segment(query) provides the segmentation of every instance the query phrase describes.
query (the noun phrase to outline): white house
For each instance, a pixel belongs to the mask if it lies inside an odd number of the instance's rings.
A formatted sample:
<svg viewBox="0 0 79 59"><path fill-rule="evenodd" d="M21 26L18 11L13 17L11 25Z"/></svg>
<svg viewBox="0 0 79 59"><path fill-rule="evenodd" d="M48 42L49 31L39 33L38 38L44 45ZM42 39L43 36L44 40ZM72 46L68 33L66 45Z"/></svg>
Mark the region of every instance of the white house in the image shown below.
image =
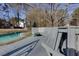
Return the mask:
<svg viewBox="0 0 79 59"><path fill-rule="evenodd" d="M25 26L24 21L19 21L19 27L24 28Z"/></svg>

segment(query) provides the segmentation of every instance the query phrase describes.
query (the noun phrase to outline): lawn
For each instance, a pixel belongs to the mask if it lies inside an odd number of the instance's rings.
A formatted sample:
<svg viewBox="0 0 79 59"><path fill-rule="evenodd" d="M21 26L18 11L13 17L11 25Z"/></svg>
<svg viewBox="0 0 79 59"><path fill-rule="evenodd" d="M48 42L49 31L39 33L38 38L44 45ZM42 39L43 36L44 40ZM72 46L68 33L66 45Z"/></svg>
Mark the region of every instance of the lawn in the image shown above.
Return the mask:
<svg viewBox="0 0 79 59"><path fill-rule="evenodd" d="M31 30L26 29L0 29L0 34L4 34L14 32L27 32Z"/></svg>

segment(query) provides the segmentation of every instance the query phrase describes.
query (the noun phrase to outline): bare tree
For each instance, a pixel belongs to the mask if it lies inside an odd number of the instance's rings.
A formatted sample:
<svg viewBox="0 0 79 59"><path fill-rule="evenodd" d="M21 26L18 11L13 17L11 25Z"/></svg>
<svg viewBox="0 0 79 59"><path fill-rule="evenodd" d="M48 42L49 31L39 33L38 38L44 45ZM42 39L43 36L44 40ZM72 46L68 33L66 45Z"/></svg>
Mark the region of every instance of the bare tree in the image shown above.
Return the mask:
<svg viewBox="0 0 79 59"><path fill-rule="evenodd" d="M21 3L13 3L9 4L10 6L16 9L16 13L17 17L16 15L17 19L19 25L20 12L21 14L20 10L23 9L25 12L25 16L26 14L26 13L29 7L33 8L34 7L29 4ZM26 26L27 19L26 21L27 17L24 21L25 23L25 28Z"/></svg>
<svg viewBox="0 0 79 59"><path fill-rule="evenodd" d="M49 5L50 7L50 11L51 9L50 14L50 19L52 23L52 26L59 26L61 23L61 21L64 21L62 20L66 18L68 14L67 13L67 9L69 5L70 4L64 4L54 3L50 3ZM61 9L62 4L63 6ZM63 9L63 7L64 7L64 8ZM61 15L61 16L60 17L60 15ZM59 21L60 21L60 22L59 23Z"/></svg>
<svg viewBox="0 0 79 59"><path fill-rule="evenodd" d="M29 20L31 23L32 26L35 22L37 26L40 27L45 27L50 24L50 21L47 19L49 19L48 12L42 9L36 8L34 8L29 11L27 16Z"/></svg>

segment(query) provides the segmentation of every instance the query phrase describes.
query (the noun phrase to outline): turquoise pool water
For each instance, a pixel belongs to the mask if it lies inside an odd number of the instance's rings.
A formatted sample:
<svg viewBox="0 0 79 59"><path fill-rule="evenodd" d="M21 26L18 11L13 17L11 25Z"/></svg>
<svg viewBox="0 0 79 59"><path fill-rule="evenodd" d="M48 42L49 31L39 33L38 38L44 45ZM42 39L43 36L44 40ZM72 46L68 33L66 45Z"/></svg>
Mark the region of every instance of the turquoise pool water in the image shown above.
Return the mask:
<svg viewBox="0 0 79 59"><path fill-rule="evenodd" d="M20 38L20 36L21 32L14 32L14 33L2 34L0 34L0 44L4 43L11 42L19 38Z"/></svg>

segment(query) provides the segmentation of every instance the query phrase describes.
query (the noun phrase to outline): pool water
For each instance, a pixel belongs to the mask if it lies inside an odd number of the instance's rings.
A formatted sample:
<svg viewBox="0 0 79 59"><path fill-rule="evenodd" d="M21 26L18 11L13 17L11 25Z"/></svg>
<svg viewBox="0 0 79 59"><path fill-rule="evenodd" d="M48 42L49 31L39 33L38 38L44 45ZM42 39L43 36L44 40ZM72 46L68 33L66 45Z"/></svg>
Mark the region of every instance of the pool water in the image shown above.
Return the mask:
<svg viewBox="0 0 79 59"><path fill-rule="evenodd" d="M0 34L0 44L4 43L11 42L20 38L21 34L20 36L21 32L14 32L12 33L4 34Z"/></svg>

